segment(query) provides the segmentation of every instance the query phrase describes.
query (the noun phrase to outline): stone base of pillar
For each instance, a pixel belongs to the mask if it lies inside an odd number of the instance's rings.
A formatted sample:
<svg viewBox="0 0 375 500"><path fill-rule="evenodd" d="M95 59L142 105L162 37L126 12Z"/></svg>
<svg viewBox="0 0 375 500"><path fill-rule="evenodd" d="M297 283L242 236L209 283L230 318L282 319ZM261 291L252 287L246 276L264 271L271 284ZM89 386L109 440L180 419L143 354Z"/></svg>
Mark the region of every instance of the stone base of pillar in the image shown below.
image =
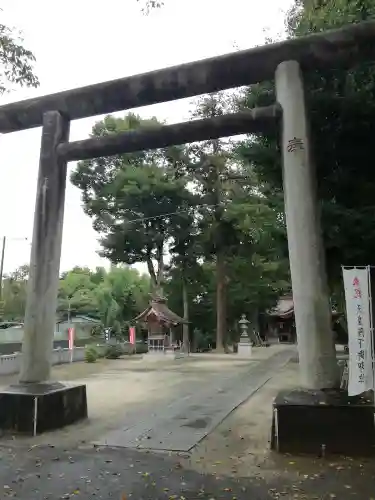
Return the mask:
<svg viewBox="0 0 375 500"><path fill-rule="evenodd" d="M143 354L143 357L156 356L164 356L164 350L149 349L146 353Z"/></svg>
<svg viewBox="0 0 375 500"><path fill-rule="evenodd" d="M239 356L250 357L252 356L252 346L250 342L240 342L238 345L238 354Z"/></svg>
<svg viewBox="0 0 375 500"><path fill-rule="evenodd" d="M157 351L159 350L150 350L145 354L143 355L143 359L152 360L164 360L179 359L184 358L188 356L187 353L185 353L179 350L177 350L166 348L168 349Z"/></svg>
<svg viewBox="0 0 375 500"><path fill-rule="evenodd" d="M334 454L349 456L366 456L375 455L375 440L374 407L364 397L349 398L346 392L341 390L332 390L322 391L297 389L292 391L283 391L276 396L273 405L273 416L271 436L271 449L283 453L312 454L316 456L322 456Z"/></svg>
<svg viewBox="0 0 375 500"><path fill-rule="evenodd" d="M35 436L44 432L55 430L74 423L87 417L86 385L65 385L57 382L49 383L23 384L12 385L0 392L0 429L6 432L18 433Z"/></svg>
<svg viewBox="0 0 375 500"><path fill-rule="evenodd" d="M166 348L164 351L164 355L165 355L167 359L175 359L175 350L172 348Z"/></svg>

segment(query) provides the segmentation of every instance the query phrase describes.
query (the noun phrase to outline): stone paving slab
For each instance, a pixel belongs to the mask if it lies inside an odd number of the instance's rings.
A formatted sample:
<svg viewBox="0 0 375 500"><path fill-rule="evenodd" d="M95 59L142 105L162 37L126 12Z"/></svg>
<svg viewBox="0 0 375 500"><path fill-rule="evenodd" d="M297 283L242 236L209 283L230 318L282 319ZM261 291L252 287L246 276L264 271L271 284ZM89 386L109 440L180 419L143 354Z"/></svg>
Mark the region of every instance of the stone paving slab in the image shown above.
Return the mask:
<svg viewBox="0 0 375 500"><path fill-rule="evenodd" d="M150 413L150 409L144 408L137 412L127 414L121 427L99 438L94 444L104 446L130 448L139 448L151 450L182 451L189 451L218 425L224 418L268 381L276 371L288 361L294 353L294 349L280 351L262 362L250 364L243 369L237 369L231 376L226 372L221 380L217 373L206 376L203 385L200 380L185 389L185 393L177 394L172 401L166 404L160 404Z"/></svg>

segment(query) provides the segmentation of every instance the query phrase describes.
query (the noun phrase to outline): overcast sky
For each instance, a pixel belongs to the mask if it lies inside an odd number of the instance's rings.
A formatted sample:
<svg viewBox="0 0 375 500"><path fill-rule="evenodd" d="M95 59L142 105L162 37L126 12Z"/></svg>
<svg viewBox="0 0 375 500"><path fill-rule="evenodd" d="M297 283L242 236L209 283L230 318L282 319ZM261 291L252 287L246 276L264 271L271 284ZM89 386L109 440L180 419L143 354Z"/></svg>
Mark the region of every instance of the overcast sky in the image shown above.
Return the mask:
<svg viewBox="0 0 375 500"><path fill-rule="evenodd" d="M266 36L276 36L282 33L285 13L292 0L181 0L166 0L166 6L147 17L143 16L136 0L112 0L105 2L86 0L66 0L59 2L48 0L2 0L2 22L22 30L26 46L34 52L37 60L36 71L41 83L40 88L16 90L0 98L1 104L122 77L217 55L262 44ZM9 237L5 260L5 271L8 272L29 261L30 243L22 239L31 237L36 187L41 129L1 135L0 150L0 235ZM79 190L68 183L66 201L61 270L66 270L76 265L93 267L105 264L97 254L97 235L92 228L90 219L82 212ZM172 123L184 120L189 116L190 99L143 108L137 111L143 116L155 115ZM85 139L90 132L95 118L72 122L71 140Z"/></svg>

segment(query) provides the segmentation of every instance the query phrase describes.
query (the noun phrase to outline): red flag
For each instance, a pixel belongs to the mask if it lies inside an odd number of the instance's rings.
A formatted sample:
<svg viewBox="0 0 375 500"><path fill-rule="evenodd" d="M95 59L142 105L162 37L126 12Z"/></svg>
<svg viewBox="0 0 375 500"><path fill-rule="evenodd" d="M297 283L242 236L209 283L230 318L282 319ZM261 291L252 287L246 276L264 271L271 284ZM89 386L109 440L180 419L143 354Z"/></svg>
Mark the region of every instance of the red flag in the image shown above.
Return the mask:
<svg viewBox="0 0 375 500"><path fill-rule="evenodd" d="M71 350L73 350L74 346L74 328L69 328L68 331L68 348Z"/></svg>
<svg viewBox="0 0 375 500"><path fill-rule="evenodd" d="M134 345L135 343L136 334L135 327L130 327L129 330L129 339L130 343Z"/></svg>

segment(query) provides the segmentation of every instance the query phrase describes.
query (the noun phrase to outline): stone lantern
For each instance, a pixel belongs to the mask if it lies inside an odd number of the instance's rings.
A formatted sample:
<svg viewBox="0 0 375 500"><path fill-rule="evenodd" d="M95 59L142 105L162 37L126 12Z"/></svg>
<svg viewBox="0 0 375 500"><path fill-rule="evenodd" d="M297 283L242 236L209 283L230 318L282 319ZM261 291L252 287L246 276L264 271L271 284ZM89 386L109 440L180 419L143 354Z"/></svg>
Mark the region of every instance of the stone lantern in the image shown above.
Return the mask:
<svg viewBox="0 0 375 500"><path fill-rule="evenodd" d="M244 356L248 357L252 355L252 344L249 337L248 332L248 328L249 322L247 319L245 314L244 313L239 321L240 332L241 331L240 341L238 345L238 354Z"/></svg>

